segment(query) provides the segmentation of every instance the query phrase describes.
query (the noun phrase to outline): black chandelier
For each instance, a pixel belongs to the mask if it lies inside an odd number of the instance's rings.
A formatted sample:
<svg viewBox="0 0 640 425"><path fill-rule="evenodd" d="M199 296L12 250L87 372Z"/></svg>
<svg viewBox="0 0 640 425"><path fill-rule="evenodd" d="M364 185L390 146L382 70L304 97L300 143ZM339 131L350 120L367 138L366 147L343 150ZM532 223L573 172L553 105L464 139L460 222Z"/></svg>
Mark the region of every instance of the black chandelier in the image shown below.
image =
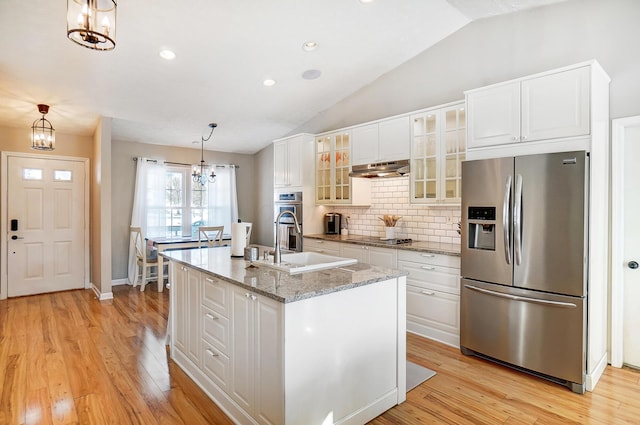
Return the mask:
<svg viewBox="0 0 640 425"><path fill-rule="evenodd" d="M44 104L37 104L38 110L42 115L42 118L35 120L32 125L32 149L50 151L55 150L55 130L50 122L45 117L49 110L49 106Z"/></svg>
<svg viewBox="0 0 640 425"><path fill-rule="evenodd" d="M193 182L198 183L201 187L205 186L208 182L215 183L216 175L212 166L211 170L211 174L208 174L208 168L205 163L204 158L204 142L208 141L212 136L212 134L217 125L216 123L211 123L207 126L211 129L209 136L207 138L201 137L201 158L199 167L195 165L193 169L192 176Z"/></svg>
<svg viewBox="0 0 640 425"><path fill-rule="evenodd" d="M116 18L117 4L115 0L67 0L67 34L69 39L78 44L91 49L105 51L114 49L116 44Z"/></svg>

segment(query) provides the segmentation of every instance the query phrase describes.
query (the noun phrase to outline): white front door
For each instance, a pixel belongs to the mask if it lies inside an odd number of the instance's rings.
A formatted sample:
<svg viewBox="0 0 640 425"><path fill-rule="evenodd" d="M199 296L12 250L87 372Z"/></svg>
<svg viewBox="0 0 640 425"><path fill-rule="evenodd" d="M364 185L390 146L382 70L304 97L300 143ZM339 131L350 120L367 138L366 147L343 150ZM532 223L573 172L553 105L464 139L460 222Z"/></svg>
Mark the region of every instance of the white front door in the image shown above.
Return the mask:
<svg viewBox="0 0 640 425"><path fill-rule="evenodd" d="M640 368L640 294L640 193L637 186L640 181L640 168L637 163L640 159L640 116L613 120L612 178L613 183L612 190L612 305L611 309L612 319L612 365L619 367L624 364Z"/></svg>
<svg viewBox="0 0 640 425"><path fill-rule="evenodd" d="M85 165L83 161L74 160L39 158L17 155L8 157L7 174L7 258L8 296L11 297L66 290L84 288L85 274Z"/></svg>

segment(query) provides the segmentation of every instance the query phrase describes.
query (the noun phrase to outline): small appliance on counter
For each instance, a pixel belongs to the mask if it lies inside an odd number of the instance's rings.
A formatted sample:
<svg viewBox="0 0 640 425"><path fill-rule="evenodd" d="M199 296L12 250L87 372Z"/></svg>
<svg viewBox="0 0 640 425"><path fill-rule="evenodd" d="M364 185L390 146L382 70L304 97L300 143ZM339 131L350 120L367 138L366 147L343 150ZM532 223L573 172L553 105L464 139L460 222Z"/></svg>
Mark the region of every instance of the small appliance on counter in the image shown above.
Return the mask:
<svg viewBox="0 0 640 425"><path fill-rule="evenodd" d="M341 224L341 214L337 213L326 213L324 217L324 226L325 234L337 235L340 234Z"/></svg>

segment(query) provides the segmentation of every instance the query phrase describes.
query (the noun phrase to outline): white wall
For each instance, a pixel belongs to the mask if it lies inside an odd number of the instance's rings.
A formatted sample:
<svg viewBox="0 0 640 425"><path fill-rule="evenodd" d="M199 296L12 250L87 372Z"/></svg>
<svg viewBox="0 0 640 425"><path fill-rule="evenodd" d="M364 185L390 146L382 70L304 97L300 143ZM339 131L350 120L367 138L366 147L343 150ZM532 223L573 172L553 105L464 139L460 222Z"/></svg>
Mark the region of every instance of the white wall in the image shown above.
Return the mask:
<svg viewBox="0 0 640 425"><path fill-rule="evenodd" d="M571 0L509 15L488 18L473 22L421 54L380 78L290 133L305 132L318 133L410 111L463 99L463 91L596 58L611 77L611 118L615 118L640 114L640 59L637 43L640 38L640 0Z"/></svg>

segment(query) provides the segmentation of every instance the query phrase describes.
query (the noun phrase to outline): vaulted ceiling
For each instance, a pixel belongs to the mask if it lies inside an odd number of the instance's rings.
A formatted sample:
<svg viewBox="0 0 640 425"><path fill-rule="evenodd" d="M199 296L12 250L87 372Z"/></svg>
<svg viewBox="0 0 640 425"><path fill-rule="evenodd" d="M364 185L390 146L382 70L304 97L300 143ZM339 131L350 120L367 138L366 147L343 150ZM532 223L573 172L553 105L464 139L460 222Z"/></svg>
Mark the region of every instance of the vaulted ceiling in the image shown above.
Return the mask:
<svg viewBox="0 0 640 425"><path fill-rule="evenodd" d="M242 153L253 153L308 121L316 115L420 53L473 20L555 2L560 0L376 0L367 3L356 0L194 0L187 2L168 0L122 0L118 2L116 49L105 52L84 49L66 38L66 2L62 0L1 0L0 8L0 126L29 127L39 115L35 104L46 103L52 107L47 117L59 133L91 135L100 116L113 117L112 137L118 140L189 147L208 134L207 123L216 122L218 127L206 149ZM162 49L171 49L177 57L169 62L158 55ZM318 47L309 53L302 48L306 41L318 42ZM269 87L262 84L265 79L274 79L276 84ZM311 72L313 79L302 77L306 72Z"/></svg>

